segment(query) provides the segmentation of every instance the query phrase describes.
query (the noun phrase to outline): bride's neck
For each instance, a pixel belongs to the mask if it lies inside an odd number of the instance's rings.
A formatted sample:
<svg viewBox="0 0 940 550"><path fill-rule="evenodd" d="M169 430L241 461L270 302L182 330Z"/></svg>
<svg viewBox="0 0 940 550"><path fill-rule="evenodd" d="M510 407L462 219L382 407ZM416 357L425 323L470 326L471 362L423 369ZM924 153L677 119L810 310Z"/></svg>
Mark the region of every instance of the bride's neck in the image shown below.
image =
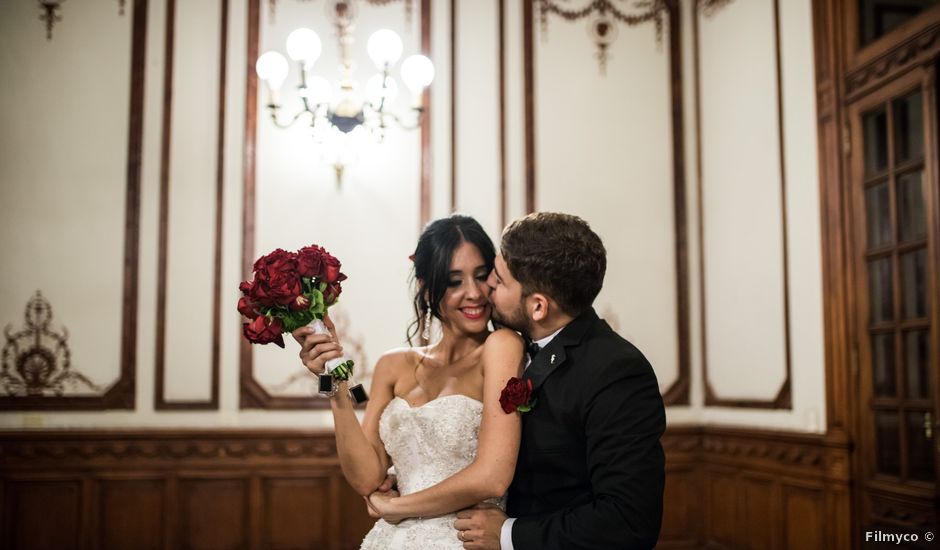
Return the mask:
<svg viewBox="0 0 940 550"><path fill-rule="evenodd" d="M434 347L443 363L448 364L454 363L471 353L485 341L489 333L485 331L480 333L472 334L458 333L446 326L442 329L442 338Z"/></svg>

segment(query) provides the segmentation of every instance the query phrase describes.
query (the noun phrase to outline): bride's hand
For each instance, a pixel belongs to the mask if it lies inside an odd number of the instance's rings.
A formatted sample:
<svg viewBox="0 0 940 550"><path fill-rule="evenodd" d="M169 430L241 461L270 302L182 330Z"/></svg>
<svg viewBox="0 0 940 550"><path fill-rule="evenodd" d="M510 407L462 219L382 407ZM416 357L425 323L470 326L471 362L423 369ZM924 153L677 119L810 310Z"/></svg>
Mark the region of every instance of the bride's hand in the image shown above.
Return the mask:
<svg viewBox="0 0 940 550"><path fill-rule="evenodd" d="M368 503L370 510L370 516L374 512L380 517L388 523L395 524L407 518L407 516L398 514L396 511L392 500L400 495L394 491L390 491L385 493L375 492L368 497Z"/></svg>
<svg viewBox="0 0 940 550"><path fill-rule="evenodd" d="M310 327L301 327L291 332L294 339L301 345L300 358L306 368L316 375L324 372L326 361L343 356L343 348L338 342L333 324L328 315L324 315L323 320L330 331L331 335L315 334Z"/></svg>

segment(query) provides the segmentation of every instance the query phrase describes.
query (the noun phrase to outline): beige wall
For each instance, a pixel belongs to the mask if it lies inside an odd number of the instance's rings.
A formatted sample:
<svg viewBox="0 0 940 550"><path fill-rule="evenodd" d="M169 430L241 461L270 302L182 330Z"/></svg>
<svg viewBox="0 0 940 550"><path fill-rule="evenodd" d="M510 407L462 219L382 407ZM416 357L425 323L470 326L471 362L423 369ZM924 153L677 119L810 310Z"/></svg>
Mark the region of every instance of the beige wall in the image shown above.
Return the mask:
<svg viewBox="0 0 940 550"><path fill-rule="evenodd" d="M602 77L585 24L550 16L545 30L535 21L536 208L573 212L586 218L604 239L609 251L609 278L596 307L652 360L664 392L680 377L674 176L684 166L688 255L690 404L668 409L670 424L712 423L820 431L825 427L813 56L809 0L779 3L782 119L778 115L773 0L736 0L709 18L695 14L692 1L681 1L683 159L673 159L669 27L659 42L652 24L620 28ZM39 288L54 306L56 326L68 326L73 366L105 386L118 376L131 14L119 16L114 1L64 3L63 18L47 43L34 6L4 2L0 10L0 111L0 209L2 254L26 260L0 263L0 323L20 326L26 301ZM261 93L258 105L255 253L319 241L341 258L350 277L338 312L370 361L401 343L409 317L408 262L419 228L420 138L417 132L394 131L347 170L341 189L300 128L282 132L270 125ZM135 411L2 413L1 426L263 426L330 427L332 420L326 411L260 411L239 409L239 322L234 309L241 270L247 0L229 1L223 193L219 411L155 411L154 388L165 20L167 0L150 0L147 35L138 310L137 399ZM170 141L165 389L167 399L207 399L211 386L212 253L214 246L218 64L222 0L177 3ZM496 1L456 0L456 156L451 159L449 1L432 1L432 55L437 71L432 104L431 212L436 218L450 211L451 163L456 162L456 208L477 217L495 240L499 233L498 20L505 24L508 219L524 214L523 18L521 1L507 0L501 15ZM338 50L320 4L281 0L274 21L262 1L261 50L283 49L287 33L300 24L312 25L324 41L324 55L316 70L331 77ZM364 47L371 30L388 26L403 36L406 53L418 50L421 15L416 11L409 22L401 5L362 6L353 49L362 81L372 72ZM776 411L705 406L703 360L708 361L708 380L719 399L773 399L785 376L785 329L789 326L792 409ZM302 371L290 342L287 349L254 348L254 372L261 385L273 387ZM699 99L696 95L692 18L699 17ZM788 262L789 324L784 323L784 251ZM701 192L704 263L699 264L699 187ZM300 383L283 390L297 396L309 389ZM783 127L783 181L779 145L780 123ZM62 257L70 258L67 277L59 266ZM409 104L403 86L396 107ZM701 150L702 181L695 169ZM781 183L787 192L784 220Z"/></svg>

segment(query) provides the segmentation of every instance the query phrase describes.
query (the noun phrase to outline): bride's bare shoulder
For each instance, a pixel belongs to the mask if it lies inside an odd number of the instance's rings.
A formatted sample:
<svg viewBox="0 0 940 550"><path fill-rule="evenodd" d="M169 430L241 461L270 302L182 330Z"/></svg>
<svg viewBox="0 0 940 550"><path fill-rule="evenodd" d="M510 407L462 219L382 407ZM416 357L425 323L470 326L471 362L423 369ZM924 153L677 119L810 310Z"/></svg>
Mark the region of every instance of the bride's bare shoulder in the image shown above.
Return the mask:
<svg viewBox="0 0 940 550"><path fill-rule="evenodd" d="M379 377L387 377L393 379L397 379L402 372L411 372L420 358L420 354L423 353L424 348L413 348L403 347L389 350L382 354L375 365L374 376Z"/></svg>
<svg viewBox="0 0 940 550"><path fill-rule="evenodd" d="M486 349L509 350L516 348L521 350L523 346L523 338L516 332L507 328L501 328L489 334L484 344Z"/></svg>

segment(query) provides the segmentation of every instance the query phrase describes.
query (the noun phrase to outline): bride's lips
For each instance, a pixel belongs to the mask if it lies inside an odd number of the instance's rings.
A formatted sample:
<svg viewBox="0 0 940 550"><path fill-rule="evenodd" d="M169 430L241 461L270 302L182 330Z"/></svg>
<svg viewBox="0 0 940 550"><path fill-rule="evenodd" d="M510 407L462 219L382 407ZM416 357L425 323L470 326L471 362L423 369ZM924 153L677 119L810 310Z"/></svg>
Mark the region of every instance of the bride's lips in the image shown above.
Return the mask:
<svg viewBox="0 0 940 550"><path fill-rule="evenodd" d="M477 320L483 318L486 312L487 306L485 305L478 306L459 308L459 311L468 319L473 320Z"/></svg>

